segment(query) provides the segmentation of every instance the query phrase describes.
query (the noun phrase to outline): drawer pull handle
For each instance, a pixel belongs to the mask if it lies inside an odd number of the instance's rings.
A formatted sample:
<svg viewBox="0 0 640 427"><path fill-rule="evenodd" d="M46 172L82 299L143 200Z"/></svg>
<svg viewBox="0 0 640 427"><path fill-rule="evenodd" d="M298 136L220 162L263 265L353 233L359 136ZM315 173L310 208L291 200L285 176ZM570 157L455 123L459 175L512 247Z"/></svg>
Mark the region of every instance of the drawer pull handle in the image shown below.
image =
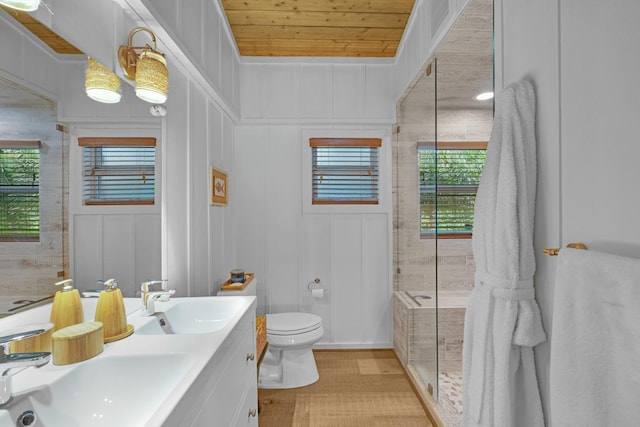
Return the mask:
<svg viewBox="0 0 640 427"><path fill-rule="evenodd" d="M257 413L256 409L253 409L253 408L249 410L249 414L247 414L251 417L255 417Z"/></svg>
<svg viewBox="0 0 640 427"><path fill-rule="evenodd" d="M255 357L254 353L247 353L246 356L246 360L252 360L252 362L255 358Z"/></svg>

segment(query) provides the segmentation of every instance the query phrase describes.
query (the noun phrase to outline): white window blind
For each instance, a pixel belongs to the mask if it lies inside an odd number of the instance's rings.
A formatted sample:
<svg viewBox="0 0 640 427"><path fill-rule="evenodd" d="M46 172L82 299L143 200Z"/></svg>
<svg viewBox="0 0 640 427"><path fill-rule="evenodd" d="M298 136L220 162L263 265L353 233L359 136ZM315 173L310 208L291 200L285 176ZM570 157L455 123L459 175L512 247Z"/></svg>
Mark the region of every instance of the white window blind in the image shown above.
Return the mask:
<svg viewBox="0 0 640 427"><path fill-rule="evenodd" d="M83 204L88 205L118 205L155 204L155 138L78 138L79 145L83 147Z"/></svg>
<svg viewBox="0 0 640 427"><path fill-rule="evenodd" d="M0 241L39 241L40 227L39 197L40 141L0 141Z"/></svg>
<svg viewBox="0 0 640 427"><path fill-rule="evenodd" d="M379 204L379 147L381 147L381 139L377 138L310 138L310 145L312 152L312 204Z"/></svg>

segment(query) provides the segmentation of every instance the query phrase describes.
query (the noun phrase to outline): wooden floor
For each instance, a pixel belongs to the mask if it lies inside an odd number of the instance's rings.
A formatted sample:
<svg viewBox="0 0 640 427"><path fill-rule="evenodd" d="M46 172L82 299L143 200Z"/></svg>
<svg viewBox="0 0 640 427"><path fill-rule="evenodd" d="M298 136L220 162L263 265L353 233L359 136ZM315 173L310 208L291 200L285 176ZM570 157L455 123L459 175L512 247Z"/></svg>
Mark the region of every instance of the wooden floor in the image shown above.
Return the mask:
<svg viewBox="0 0 640 427"><path fill-rule="evenodd" d="M261 408L259 415L259 427L427 427L433 426L423 408L393 350L361 350L347 351L316 350L314 353L320 376L319 382L306 387L285 390L259 389Z"/></svg>

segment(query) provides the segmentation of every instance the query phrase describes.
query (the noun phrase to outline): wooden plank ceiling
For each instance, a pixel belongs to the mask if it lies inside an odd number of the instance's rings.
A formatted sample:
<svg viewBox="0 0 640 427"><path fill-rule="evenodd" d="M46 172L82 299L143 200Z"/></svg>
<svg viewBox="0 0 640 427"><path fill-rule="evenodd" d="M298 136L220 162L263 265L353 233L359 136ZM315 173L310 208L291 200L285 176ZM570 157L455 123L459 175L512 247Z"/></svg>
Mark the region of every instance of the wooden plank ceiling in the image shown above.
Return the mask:
<svg viewBox="0 0 640 427"><path fill-rule="evenodd" d="M414 4L415 0L221 0L239 51L242 56L304 56L335 57L391 57L395 55Z"/></svg>

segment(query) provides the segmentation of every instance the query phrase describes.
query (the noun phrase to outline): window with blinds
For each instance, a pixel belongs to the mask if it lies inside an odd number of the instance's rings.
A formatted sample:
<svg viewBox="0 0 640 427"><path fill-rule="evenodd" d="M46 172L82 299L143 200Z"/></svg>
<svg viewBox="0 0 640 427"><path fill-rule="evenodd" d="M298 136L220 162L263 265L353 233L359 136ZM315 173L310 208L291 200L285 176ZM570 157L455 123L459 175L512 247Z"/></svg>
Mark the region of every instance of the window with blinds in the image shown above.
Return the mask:
<svg viewBox="0 0 640 427"><path fill-rule="evenodd" d="M487 142L438 142L437 146L432 143L418 143L421 233L422 237L467 238L471 238L473 227L474 203L486 155Z"/></svg>
<svg viewBox="0 0 640 427"><path fill-rule="evenodd" d="M39 193L40 159L40 141L0 141L0 241L39 241L40 227L40 197Z"/></svg>
<svg viewBox="0 0 640 427"><path fill-rule="evenodd" d="M377 138L310 138L310 145L312 152L312 204L379 204L379 149L381 145L381 139Z"/></svg>
<svg viewBox="0 0 640 427"><path fill-rule="evenodd" d="M78 138L79 144L83 149L83 205L151 205L155 203L155 162L156 138Z"/></svg>

